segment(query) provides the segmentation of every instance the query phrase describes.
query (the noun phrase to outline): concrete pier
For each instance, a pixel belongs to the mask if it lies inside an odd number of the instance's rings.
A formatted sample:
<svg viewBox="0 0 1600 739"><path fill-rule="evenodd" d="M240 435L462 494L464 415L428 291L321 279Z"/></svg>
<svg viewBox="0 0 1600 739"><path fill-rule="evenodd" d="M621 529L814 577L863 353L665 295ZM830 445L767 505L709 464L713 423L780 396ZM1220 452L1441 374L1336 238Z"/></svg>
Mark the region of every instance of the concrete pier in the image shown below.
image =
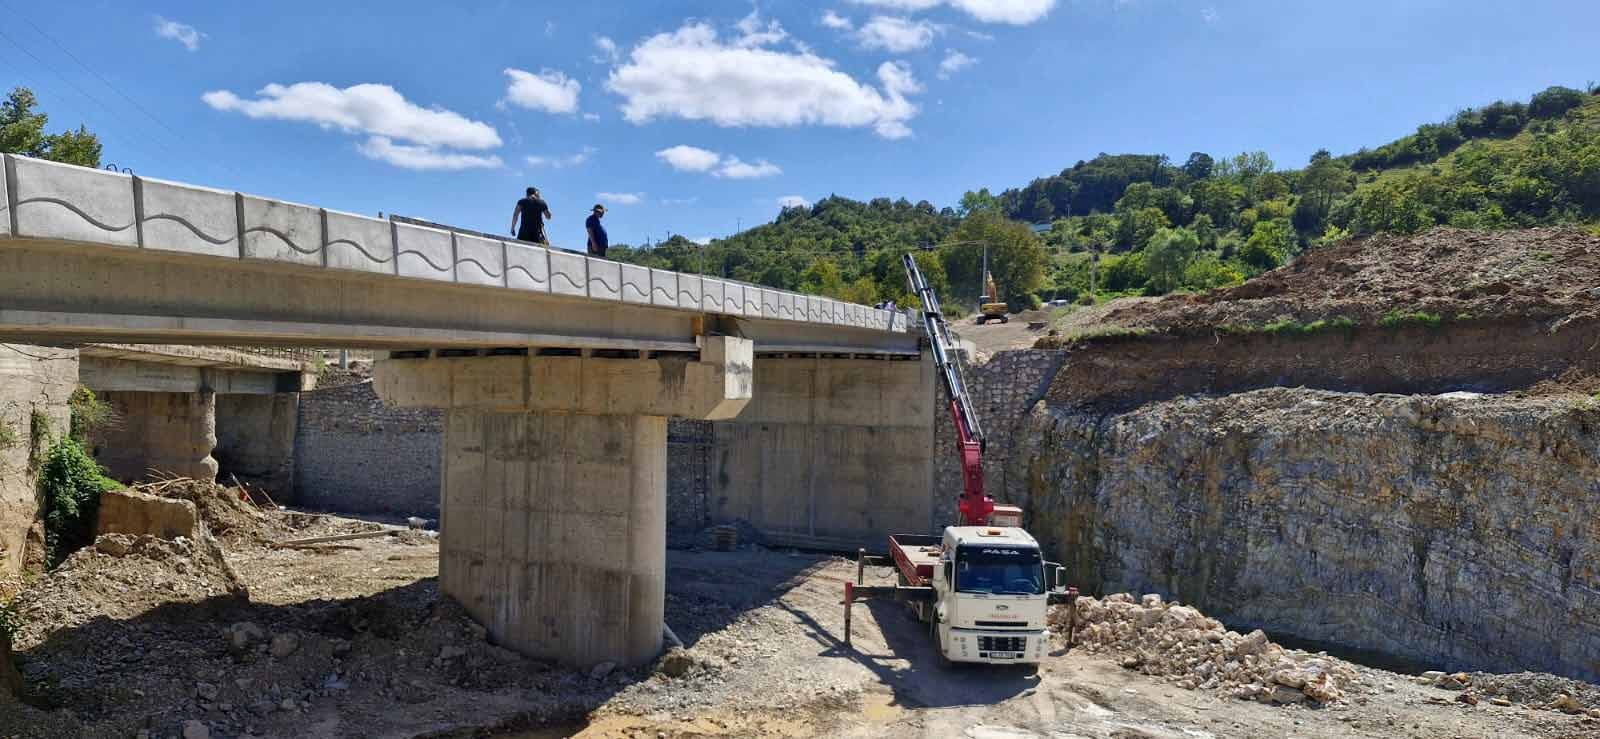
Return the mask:
<svg viewBox="0 0 1600 739"><path fill-rule="evenodd" d="M116 409L117 422L97 432L97 458L112 477L121 480L142 480L152 471L207 481L216 479L219 463L210 455L217 444L216 415L216 394L208 390L185 393L109 391L101 393L101 398Z"/></svg>
<svg viewBox="0 0 1600 739"><path fill-rule="evenodd" d="M442 465L440 586L485 625L496 642L527 654L585 667L604 662L633 665L653 659L661 645L665 591L666 417L724 419L736 416L751 399L753 350L749 339L703 335L698 354L624 357L566 356L423 356L381 360L374 366L374 387L387 404L403 407L435 407L449 410Z"/></svg>
<svg viewBox="0 0 1600 739"><path fill-rule="evenodd" d="M500 642L530 655L586 666L608 661L634 665L654 658L661 645L665 586L666 422L665 417L450 411L445 443L441 554L441 588L458 599Z"/></svg>

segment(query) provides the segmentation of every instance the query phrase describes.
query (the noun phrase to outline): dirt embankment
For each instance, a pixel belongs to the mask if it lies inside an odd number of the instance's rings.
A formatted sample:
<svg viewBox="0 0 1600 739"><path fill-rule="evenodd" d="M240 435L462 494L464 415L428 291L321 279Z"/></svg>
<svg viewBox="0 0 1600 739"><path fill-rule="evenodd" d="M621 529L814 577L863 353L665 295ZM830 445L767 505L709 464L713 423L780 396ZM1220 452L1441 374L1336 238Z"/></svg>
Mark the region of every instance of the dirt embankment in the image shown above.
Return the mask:
<svg viewBox="0 0 1600 739"><path fill-rule="evenodd" d="M1425 313L1456 322L1508 317L1547 320L1593 312L1600 303L1600 294L1589 292L1600 287L1600 237L1570 227L1489 232L1438 228L1413 236L1380 235L1355 239L1311 251L1287 265L1232 288L1197 294L1173 295L1157 301L1130 305L1107 313L1106 324L1174 333L1206 333L1223 326L1256 327L1287 317L1302 324L1344 317L1367 326L1398 314Z"/></svg>
<svg viewBox="0 0 1600 739"><path fill-rule="evenodd" d="M1416 236L1359 238L1308 253L1295 262L1234 288L1125 304L1106 311L1101 323L1082 333L1042 339L1040 347L1064 349L1069 355L1048 396L1053 406L1123 409L1187 394L1224 394L1278 385L1371 393L1437 393L1458 390L1547 394L1600 391L1600 361L1592 350L1600 344L1600 238L1573 229L1541 229L1492 233L1437 229Z"/></svg>

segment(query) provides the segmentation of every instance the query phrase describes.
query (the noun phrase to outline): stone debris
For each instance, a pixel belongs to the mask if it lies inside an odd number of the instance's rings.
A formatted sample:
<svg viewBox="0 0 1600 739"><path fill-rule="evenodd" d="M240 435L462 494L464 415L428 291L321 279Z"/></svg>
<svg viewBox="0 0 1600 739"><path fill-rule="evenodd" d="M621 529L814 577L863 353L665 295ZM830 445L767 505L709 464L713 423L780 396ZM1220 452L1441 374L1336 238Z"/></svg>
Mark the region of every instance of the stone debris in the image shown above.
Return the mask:
<svg viewBox="0 0 1600 739"><path fill-rule="evenodd" d="M300 643L299 639L294 633L281 633L273 636L270 643L269 652L274 658L283 659L292 655L299 649Z"/></svg>
<svg viewBox="0 0 1600 739"><path fill-rule="evenodd" d="M1355 667L1326 655L1286 649L1271 642L1260 629L1244 635L1229 630L1197 609L1164 601L1159 595L1147 595L1137 600L1129 594L1115 594L1102 599L1083 597L1077 598L1076 640L1091 652L1121 653L1121 666L1161 678L1186 689L1217 690L1238 698L1282 705L1306 702L1323 705L1340 702L1349 686L1359 681ZM1055 606L1047 617L1052 630L1063 635L1068 630L1071 607Z"/></svg>

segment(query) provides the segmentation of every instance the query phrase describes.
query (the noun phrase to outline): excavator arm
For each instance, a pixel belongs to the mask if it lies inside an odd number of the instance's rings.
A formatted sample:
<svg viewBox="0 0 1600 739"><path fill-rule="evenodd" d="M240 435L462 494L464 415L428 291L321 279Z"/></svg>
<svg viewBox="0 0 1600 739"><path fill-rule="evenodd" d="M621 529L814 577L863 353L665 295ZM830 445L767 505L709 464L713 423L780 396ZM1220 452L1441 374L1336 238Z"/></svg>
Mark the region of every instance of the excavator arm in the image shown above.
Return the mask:
<svg viewBox="0 0 1600 739"><path fill-rule="evenodd" d="M911 290L920 299L924 321L936 370L947 392L957 435L963 483L963 489L958 509L966 525L989 525L996 503L985 493L982 469L982 458L984 450L984 435L954 356L955 346L936 295L922 274L911 253L905 253L903 259Z"/></svg>

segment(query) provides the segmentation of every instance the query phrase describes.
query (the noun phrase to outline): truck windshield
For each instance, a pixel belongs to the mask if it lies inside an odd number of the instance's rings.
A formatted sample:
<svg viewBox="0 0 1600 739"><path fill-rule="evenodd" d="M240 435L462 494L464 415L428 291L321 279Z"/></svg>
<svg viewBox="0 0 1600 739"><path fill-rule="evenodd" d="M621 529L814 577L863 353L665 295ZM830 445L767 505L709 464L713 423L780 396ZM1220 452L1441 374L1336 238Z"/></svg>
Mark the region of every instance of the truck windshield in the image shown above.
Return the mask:
<svg viewBox="0 0 1600 739"><path fill-rule="evenodd" d="M960 592L1017 595L1036 595L1044 592L1043 566L1038 548L998 545L988 546L964 546L957 549L955 588Z"/></svg>

